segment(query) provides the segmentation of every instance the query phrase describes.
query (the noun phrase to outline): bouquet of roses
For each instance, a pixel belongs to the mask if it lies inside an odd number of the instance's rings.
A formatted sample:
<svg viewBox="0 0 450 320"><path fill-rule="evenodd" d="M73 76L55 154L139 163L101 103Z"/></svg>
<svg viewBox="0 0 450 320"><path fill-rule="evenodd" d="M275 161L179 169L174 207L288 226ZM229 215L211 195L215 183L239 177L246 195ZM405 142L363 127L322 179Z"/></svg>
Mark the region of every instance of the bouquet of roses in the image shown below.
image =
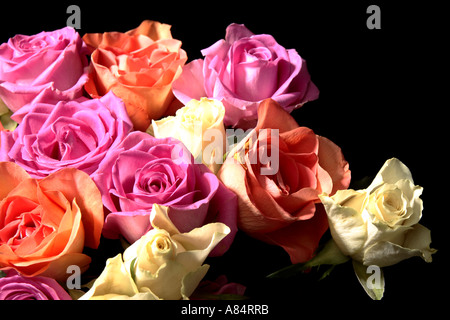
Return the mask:
<svg viewBox="0 0 450 320"><path fill-rule="evenodd" d="M431 263L432 255L430 231L419 223L422 213L421 187L414 184L411 171L396 158L388 159L367 189L349 190L351 177L349 166L340 148L330 140L297 123L289 113L318 97L319 91L312 81L305 62L295 49L286 49L268 34L254 34L243 25L231 24L226 30L225 38L200 51L205 58L189 61L180 41L172 38L169 25L147 20L128 32L87 33L82 37L71 27L29 36L17 35L0 45L0 284L0 299L184 299L204 297L242 297L246 288L221 277L214 283L202 281L211 267L204 262L208 257L221 256L233 245L238 229L257 240L284 248L293 264L269 276L284 277L324 264L333 266L351 260L360 283L372 299L380 299L385 288L381 269L416 255ZM103 270L84 284L79 276L89 270L92 252L101 250L104 239L120 239L121 247L103 262ZM332 239L319 246L327 229Z"/></svg>

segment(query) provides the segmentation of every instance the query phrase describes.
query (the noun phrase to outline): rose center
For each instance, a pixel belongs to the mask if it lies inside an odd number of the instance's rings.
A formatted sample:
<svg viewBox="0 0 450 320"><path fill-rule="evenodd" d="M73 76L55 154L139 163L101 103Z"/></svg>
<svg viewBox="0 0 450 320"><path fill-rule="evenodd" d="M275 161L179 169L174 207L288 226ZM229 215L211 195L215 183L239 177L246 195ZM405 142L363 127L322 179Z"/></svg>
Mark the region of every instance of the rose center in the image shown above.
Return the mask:
<svg viewBox="0 0 450 320"><path fill-rule="evenodd" d="M87 154L96 148L98 144L94 134L86 126L79 124L73 124L63 123L66 122L62 120L54 123L51 128L52 134L48 131L43 132L38 137L38 142L39 147L42 151L42 153L55 160L61 161L77 159ZM49 138L51 134L54 135L54 139Z"/></svg>
<svg viewBox="0 0 450 320"><path fill-rule="evenodd" d="M171 240L165 235L159 235L154 238L153 241L148 242L147 244L147 248L146 248L149 255L155 257L155 258L159 256L166 256L166 258L170 258L170 257L173 253Z"/></svg>
<svg viewBox="0 0 450 320"><path fill-rule="evenodd" d="M27 41L27 39L24 39L20 41L19 44L20 49L24 52L32 52L37 51L45 47L47 44L44 40L40 39L34 39L31 41Z"/></svg>
<svg viewBox="0 0 450 320"><path fill-rule="evenodd" d="M268 48L264 47L255 47L257 48L252 48L248 50L247 51L248 55L250 55L255 58L259 60L264 60L268 61L271 60L272 56L272 54Z"/></svg>
<svg viewBox="0 0 450 320"><path fill-rule="evenodd" d="M6 217L3 228L0 231L0 244L7 244L11 249L15 250L22 242L31 237L32 237L35 244L39 244L42 240L54 231L52 227L42 224L41 217L41 212L42 208L38 205L26 199L17 199L9 203Z"/></svg>
<svg viewBox="0 0 450 320"><path fill-rule="evenodd" d="M178 184L180 179L172 169L169 164L165 163L153 163L137 171L135 181L139 182L134 186L134 192L155 193L163 193L169 188Z"/></svg>
<svg viewBox="0 0 450 320"><path fill-rule="evenodd" d="M141 188L146 192L152 193L163 192L170 184L167 180L169 179L168 178L165 174L158 172L157 172L144 178L141 182Z"/></svg>
<svg viewBox="0 0 450 320"><path fill-rule="evenodd" d="M163 180L154 180L149 183L148 182L148 187L146 188L148 192L157 192L164 191L166 187L166 182Z"/></svg>
<svg viewBox="0 0 450 320"><path fill-rule="evenodd" d="M373 204L372 203L373 212L379 220L384 221L387 225L392 226L397 224L404 219L404 217L407 211L407 204L404 198L401 190L396 188L397 189L387 190L379 193L371 200Z"/></svg>
<svg viewBox="0 0 450 320"><path fill-rule="evenodd" d="M290 191L290 186L286 184L285 183L281 174L279 173L281 172L277 172L277 174L273 176L272 175L272 180L274 181L278 188L280 192L284 195L289 195ZM267 164L266 166L268 166Z"/></svg>

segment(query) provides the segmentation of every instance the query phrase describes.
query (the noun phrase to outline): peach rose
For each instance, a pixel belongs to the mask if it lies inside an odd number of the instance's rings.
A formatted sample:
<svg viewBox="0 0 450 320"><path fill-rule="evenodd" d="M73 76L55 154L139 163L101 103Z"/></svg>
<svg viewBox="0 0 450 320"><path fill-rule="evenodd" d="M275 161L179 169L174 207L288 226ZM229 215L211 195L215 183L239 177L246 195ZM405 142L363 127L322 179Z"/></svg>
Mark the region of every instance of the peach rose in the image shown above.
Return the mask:
<svg viewBox="0 0 450 320"><path fill-rule="evenodd" d="M69 276L66 272L68 265L78 265L82 272L86 270L91 260L88 256L82 253L84 246L98 248L104 218L100 192L87 174L74 168L65 168L41 180L33 179L17 164L10 162L0 162L0 270L14 269L26 276L42 275L62 281Z"/></svg>
<svg viewBox="0 0 450 320"><path fill-rule="evenodd" d="M346 189L350 182L350 171L339 147L326 138L318 136L309 128L299 126L293 118L275 100L266 99L258 106L258 124L230 153L218 173L219 177L226 186L237 194L239 202L238 227L251 236L271 244L280 245L290 256L292 263L300 263L311 259L323 234L328 228L327 217L318 195L325 191L333 194L340 189Z"/></svg>
<svg viewBox="0 0 450 320"><path fill-rule="evenodd" d="M146 131L152 119L156 120L169 113L177 102L172 93L172 82L179 77L187 58L185 51L181 47L181 41L172 38L169 25L153 21L146 20L137 28L124 33L117 32L95 33L89 33L84 35L83 39L87 45L94 49L91 58L91 67L88 81L85 86L86 91L94 98L105 95L108 91L112 91L117 96L123 100L126 105L128 114L137 130Z"/></svg>

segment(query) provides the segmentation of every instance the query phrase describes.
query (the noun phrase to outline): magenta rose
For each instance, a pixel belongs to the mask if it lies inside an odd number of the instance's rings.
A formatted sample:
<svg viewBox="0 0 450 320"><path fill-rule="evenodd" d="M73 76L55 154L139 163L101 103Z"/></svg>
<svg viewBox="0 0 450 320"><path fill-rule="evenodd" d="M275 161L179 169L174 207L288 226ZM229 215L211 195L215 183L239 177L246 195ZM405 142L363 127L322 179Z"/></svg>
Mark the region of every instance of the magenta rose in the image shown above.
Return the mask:
<svg viewBox="0 0 450 320"><path fill-rule="evenodd" d="M39 103L34 104L27 115L23 119L21 124L12 132L0 131L0 161L13 161L24 169L34 178L42 178L64 167L73 167L83 171L92 176L109 149L114 149L132 129L131 121L128 117L124 103L111 92L99 99L92 99L80 98L76 101L61 101L55 105L51 104Z"/></svg>
<svg viewBox="0 0 450 320"><path fill-rule="evenodd" d="M8 272L7 276L0 279L0 300L73 300L70 296L54 279L42 276L28 277L21 276L14 270Z"/></svg>
<svg viewBox="0 0 450 320"><path fill-rule="evenodd" d="M188 232L205 224L215 222L221 222L227 225L231 230L230 234L213 250L212 255L221 255L228 249L234 238L236 231L237 199L234 193L227 189L209 169L204 164L195 164L192 156L181 142L173 138L158 139L142 132L135 131L129 134L119 146L108 153L102 162L94 179L101 192L104 206L111 212L107 214L102 234L107 238L117 238L121 235L132 244L152 228L150 221L151 208L154 203L170 207L169 215L172 221L181 233Z"/></svg>
<svg viewBox="0 0 450 320"><path fill-rule="evenodd" d="M17 35L0 45L0 99L14 112L34 101L39 101L47 103L55 103L61 100L71 100L80 97L83 93L83 86L88 78L88 58L89 50L79 35L73 28L66 27L55 31L39 33L31 36Z"/></svg>
<svg viewBox="0 0 450 320"><path fill-rule="evenodd" d="M267 98L271 98L279 103L286 111L290 112L308 101L316 99L319 93L317 88L311 81L305 62L294 49L286 49L277 43L271 35L263 34L255 35L243 25L233 24L227 26L225 40L220 40L208 48L201 51L205 59L195 60L184 66L182 76L173 83L173 92L178 99L185 104L192 99L198 100L202 97L214 98L222 101L226 109L224 124L246 129L256 126L257 108L260 102Z"/></svg>

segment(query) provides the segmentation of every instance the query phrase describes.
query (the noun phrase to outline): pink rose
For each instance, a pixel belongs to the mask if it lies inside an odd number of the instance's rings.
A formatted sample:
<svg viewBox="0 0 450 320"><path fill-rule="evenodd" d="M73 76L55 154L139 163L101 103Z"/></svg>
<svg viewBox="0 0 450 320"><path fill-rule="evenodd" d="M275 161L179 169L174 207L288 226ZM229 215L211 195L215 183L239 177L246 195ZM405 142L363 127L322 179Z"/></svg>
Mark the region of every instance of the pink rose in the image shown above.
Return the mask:
<svg viewBox="0 0 450 320"><path fill-rule="evenodd" d="M243 25L232 24L226 28L225 40L220 40L202 52L205 58L192 61L183 68L183 72L180 78L173 83L173 91L176 97L185 104L192 99L198 100L202 97L214 98L222 101L226 109L224 124L247 129L255 126L257 117L257 108L260 102L267 98L271 98L279 103L286 111L290 112L308 101L316 99L319 93L318 89L311 81L305 62L294 49L286 49L277 43L273 37L265 34L255 35Z"/></svg>
<svg viewBox="0 0 450 320"><path fill-rule="evenodd" d="M59 285L57 281L51 278L41 276L27 277L22 276L12 269L6 277L0 278L0 300L72 300L69 294Z"/></svg>
<svg viewBox="0 0 450 320"><path fill-rule="evenodd" d="M62 101L56 104L37 103L33 105L29 112L23 119L20 125L12 132L0 131L0 161L11 161L17 163L23 168L34 178L42 178L65 167L74 167L92 176L108 150L113 149L119 144L132 129L132 125L122 101L111 92L99 99L92 99L80 98L76 101Z"/></svg>
<svg viewBox="0 0 450 320"><path fill-rule="evenodd" d="M132 244L152 228L150 221L150 212L154 203L170 207L169 215L171 220L181 233L187 232L211 222L221 222L227 225L231 230L230 234L216 246L212 253L214 255L221 255L228 249L232 242L237 229L236 223L237 205L236 196L224 186L212 172L203 164L195 164L192 156L181 142L172 138L158 139L142 132L135 131L129 134L118 147L110 151L102 162L94 179L101 192L104 206L111 212L106 217L103 233L106 238L116 238L122 235ZM177 156L184 155L184 159Z"/></svg>
<svg viewBox="0 0 450 320"><path fill-rule="evenodd" d="M88 78L88 63L87 56L89 52L78 33L72 28L67 27L51 32L42 32L33 36L17 35L0 45L0 99L14 112L34 101L40 101L48 103L55 103L61 100L70 100L80 97L83 93L83 86Z"/></svg>

